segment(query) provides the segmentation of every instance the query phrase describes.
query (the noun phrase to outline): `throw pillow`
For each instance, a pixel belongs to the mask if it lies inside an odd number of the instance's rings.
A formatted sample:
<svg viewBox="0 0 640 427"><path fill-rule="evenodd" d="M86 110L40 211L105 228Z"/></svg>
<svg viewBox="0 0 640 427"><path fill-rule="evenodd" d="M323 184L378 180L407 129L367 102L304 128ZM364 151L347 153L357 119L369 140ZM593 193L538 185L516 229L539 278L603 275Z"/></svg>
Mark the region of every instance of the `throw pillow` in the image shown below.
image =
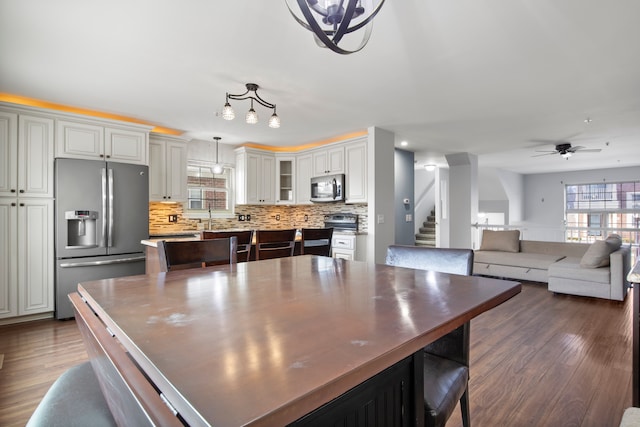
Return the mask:
<svg viewBox="0 0 640 427"><path fill-rule="evenodd" d="M611 252L611 253L616 251L621 248L622 243L622 239L620 235L614 234L610 234L605 240L610 248Z"/></svg>
<svg viewBox="0 0 640 427"><path fill-rule="evenodd" d="M488 230L483 230L482 239L480 250L488 250L510 252L519 252L520 248L520 243L519 239L520 235L520 230L504 230L500 231Z"/></svg>
<svg viewBox="0 0 640 427"><path fill-rule="evenodd" d="M586 268L597 268L607 266L609 265L609 261L610 249L606 241L602 240L599 240L592 243L583 256L580 263L581 267Z"/></svg>
<svg viewBox="0 0 640 427"><path fill-rule="evenodd" d="M622 241L621 237L616 234L611 234L604 240L595 241L588 249L582 258L580 263L581 267L588 268L597 268L610 265L610 260L609 255L617 250L621 247Z"/></svg>

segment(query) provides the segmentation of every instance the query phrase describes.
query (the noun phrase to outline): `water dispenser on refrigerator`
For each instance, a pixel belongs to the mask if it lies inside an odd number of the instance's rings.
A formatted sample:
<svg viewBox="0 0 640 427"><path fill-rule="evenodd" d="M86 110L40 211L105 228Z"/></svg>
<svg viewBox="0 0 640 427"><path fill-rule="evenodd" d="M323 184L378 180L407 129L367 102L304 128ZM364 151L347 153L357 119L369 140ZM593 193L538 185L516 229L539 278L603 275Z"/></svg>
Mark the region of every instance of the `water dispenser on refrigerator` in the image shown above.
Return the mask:
<svg viewBox="0 0 640 427"><path fill-rule="evenodd" d="M67 236L66 249L81 249L98 247L97 238L97 226L98 212L86 210L78 210L74 211L65 211L65 217L67 224Z"/></svg>

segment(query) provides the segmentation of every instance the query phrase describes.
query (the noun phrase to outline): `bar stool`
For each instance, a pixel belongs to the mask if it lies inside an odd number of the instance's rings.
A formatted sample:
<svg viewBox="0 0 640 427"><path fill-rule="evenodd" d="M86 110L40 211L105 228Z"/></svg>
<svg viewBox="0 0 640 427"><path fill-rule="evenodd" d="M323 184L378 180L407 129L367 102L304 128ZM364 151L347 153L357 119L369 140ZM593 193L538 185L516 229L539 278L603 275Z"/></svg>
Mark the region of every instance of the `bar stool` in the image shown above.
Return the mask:
<svg viewBox="0 0 640 427"><path fill-rule="evenodd" d="M229 237L231 238L214 239L191 241L170 241L162 240L158 242L158 249L160 265L160 270L164 272L183 269L196 268L201 268L206 266L228 264L235 264L237 261L237 237Z"/></svg>
<svg viewBox="0 0 640 427"><path fill-rule="evenodd" d="M204 231L202 235L204 239L214 239L236 237L237 239L237 262L246 262L250 260L251 249L253 237L253 230L246 230L244 231Z"/></svg>
<svg viewBox="0 0 640 427"><path fill-rule="evenodd" d="M268 259L293 256L295 245L296 229L287 229L285 230L256 230L256 260Z"/></svg>
<svg viewBox="0 0 640 427"><path fill-rule="evenodd" d="M467 323L425 347L424 352L424 379L425 425L431 427L444 427L459 400L461 407L463 426L470 427L468 383L469 375L470 322ZM387 249L386 264L402 267L442 272L451 274L472 275L474 251L469 249L433 248L413 246L391 245Z"/></svg>

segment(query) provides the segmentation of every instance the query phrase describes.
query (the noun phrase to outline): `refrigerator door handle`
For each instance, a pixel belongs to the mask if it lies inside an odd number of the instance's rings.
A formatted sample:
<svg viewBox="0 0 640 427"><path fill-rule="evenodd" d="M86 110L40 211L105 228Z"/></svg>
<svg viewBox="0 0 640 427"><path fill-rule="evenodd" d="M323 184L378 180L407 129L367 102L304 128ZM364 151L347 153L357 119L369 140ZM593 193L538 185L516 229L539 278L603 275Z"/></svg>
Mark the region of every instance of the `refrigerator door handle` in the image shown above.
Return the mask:
<svg viewBox="0 0 640 427"><path fill-rule="evenodd" d="M119 264L143 261L146 259L145 256L138 256L134 257L123 258L110 260L97 261L75 262L69 262L58 264L62 268L71 268L78 267L97 266Z"/></svg>
<svg viewBox="0 0 640 427"><path fill-rule="evenodd" d="M114 188L113 190L114 180L113 169L109 167L108 172L108 179L109 213L108 243L108 247L113 247L114 217Z"/></svg>
<svg viewBox="0 0 640 427"><path fill-rule="evenodd" d="M107 214L107 184L106 169L102 167L101 171L102 199L102 231L99 247L105 247L105 242L107 231L106 212Z"/></svg>

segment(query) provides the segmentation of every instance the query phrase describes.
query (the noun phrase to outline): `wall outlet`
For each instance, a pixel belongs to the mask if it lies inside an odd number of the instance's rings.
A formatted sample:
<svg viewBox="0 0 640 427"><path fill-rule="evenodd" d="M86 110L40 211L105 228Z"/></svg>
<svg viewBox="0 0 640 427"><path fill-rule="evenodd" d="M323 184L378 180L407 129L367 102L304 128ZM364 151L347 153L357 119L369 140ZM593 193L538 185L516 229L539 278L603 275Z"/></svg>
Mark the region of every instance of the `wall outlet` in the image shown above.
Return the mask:
<svg viewBox="0 0 640 427"><path fill-rule="evenodd" d="M238 216L238 220L242 222L245 221L245 215L241 214L239 215Z"/></svg>
<svg viewBox="0 0 640 427"><path fill-rule="evenodd" d="M308 215L304 215L304 222L308 222Z"/></svg>
<svg viewBox="0 0 640 427"><path fill-rule="evenodd" d="M171 222L177 222L178 218L178 215L176 214L172 214L168 216L168 221Z"/></svg>
<svg viewBox="0 0 640 427"><path fill-rule="evenodd" d="M405 221L408 222L412 222L412 214L406 214L405 217Z"/></svg>
<svg viewBox="0 0 640 427"><path fill-rule="evenodd" d="M247 214L245 216L246 221L250 221L251 219L251 215Z"/></svg>

